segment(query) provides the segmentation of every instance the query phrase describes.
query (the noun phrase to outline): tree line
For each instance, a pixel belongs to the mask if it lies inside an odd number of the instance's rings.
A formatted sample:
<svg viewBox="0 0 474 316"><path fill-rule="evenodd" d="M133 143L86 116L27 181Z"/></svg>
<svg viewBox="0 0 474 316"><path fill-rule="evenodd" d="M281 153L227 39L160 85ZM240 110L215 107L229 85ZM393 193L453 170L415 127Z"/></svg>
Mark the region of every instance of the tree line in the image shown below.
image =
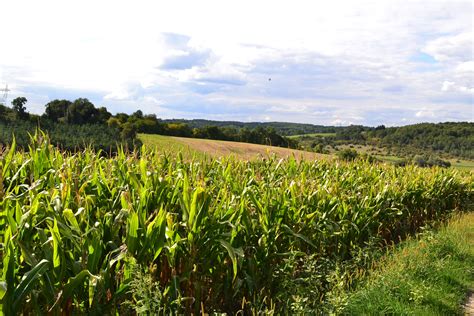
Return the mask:
<svg viewBox="0 0 474 316"><path fill-rule="evenodd" d="M131 114L123 113L112 114L104 107L97 107L86 98L79 98L73 101L56 99L48 102L42 115L33 115L26 111L27 98L20 97L13 100L11 108L0 105L0 142L10 139L6 136L13 131L18 137L22 132L27 140L27 132L39 126L51 133L55 131L71 135L71 139L51 136L53 140L57 139L62 145L81 147L86 139L91 139L100 148L109 148L118 141L130 144L139 144L136 133L159 134L164 135L234 141L285 147L309 149L322 152L326 146L335 146L347 144L356 144L387 148L392 153L399 156L431 154L474 159L474 124L469 122L451 123L424 123L399 127L386 127L382 125L375 127L356 125L340 127L278 122L249 122L194 120L162 120L154 114L144 114L140 109ZM320 137L316 136L307 136L291 139L285 136L312 133L331 133L331 136ZM97 130L103 139L97 140ZM310 141L312 146L305 146Z"/></svg>
<svg viewBox="0 0 474 316"><path fill-rule="evenodd" d="M386 127L382 125L375 127L369 127L358 125L353 125L338 129L334 136L318 137L310 137L302 138L306 143L311 142L311 147L317 149L321 149L327 146L335 146L352 144L363 145L367 145L381 148L385 148L397 156L438 155L470 159L474 159L474 123L466 122L447 122L443 123L423 123L398 127Z"/></svg>
<svg viewBox="0 0 474 316"><path fill-rule="evenodd" d="M35 134L36 130L40 129L48 133L51 143L62 149L70 151L82 150L88 147L108 153L116 152L119 146L130 149L141 144L134 134L125 134L122 129L108 126L106 121L113 115L104 107L96 108L88 99L80 98L72 102L67 100L55 100L46 104L44 113L40 115L31 114L26 109L27 98L19 97L12 101L12 108L0 104L0 145L11 144L14 136L18 147L26 148L30 142L30 135Z"/></svg>
<svg viewBox="0 0 474 316"><path fill-rule="evenodd" d="M12 101L11 109L0 104L0 142L8 143L13 132L20 139L20 143L28 141L28 134L38 126L52 134L51 140L68 149L73 148L83 148L87 139L96 147L103 149L111 149L113 143L117 141L117 135L120 135L120 141L128 144L133 143L138 144L137 133L159 134L163 135L243 142L293 148L299 147L297 142L282 136L272 127L258 126L254 128L226 126L208 125L193 127L183 122L163 121L154 114L144 114L140 109L131 114L123 113L111 114L106 107L96 107L92 102L85 98L79 98L73 101L62 99L52 100L45 105L45 112L41 115L29 114L26 109L27 98L19 97ZM104 139L98 139L97 133ZM58 135L71 135L61 137Z"/></svg>

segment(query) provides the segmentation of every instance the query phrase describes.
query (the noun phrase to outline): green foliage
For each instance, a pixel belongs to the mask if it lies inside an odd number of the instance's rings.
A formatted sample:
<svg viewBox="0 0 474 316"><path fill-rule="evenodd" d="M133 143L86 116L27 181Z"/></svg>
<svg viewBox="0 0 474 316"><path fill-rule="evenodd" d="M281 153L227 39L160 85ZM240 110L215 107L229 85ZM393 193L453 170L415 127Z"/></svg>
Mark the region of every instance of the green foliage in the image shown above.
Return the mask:
<svg viewBox="0 0 474 316"><path fill-rule="evenodd" d="M54 122L66 122L67 120L68 112L72 102L68 100L53 100L45 105L45 112L44 116Z"/></svg>
<svg viewBox="0 0 474 316"><path fill-rule="evenodd" d="M153 114L145 115L140 109L130 115L125 113L118 113L114 116L104 107L97 108L87 98L79 98L72 102L67 100L54 100L45 105L45 110L41 122L48 120L54 123L63 123L71 125L84 125L101 124L120 130L121 140L135 138L137 133L159 134L173 136L190 137L251 143L293 148L309 149L321 153L327 152L324 148L355 144L385 147L388 151L400 156L423 154L447 155L472 159L474 154L474 123L448 123L430 124L426 123L394 128L387 128L381 125L374 128L355 125L344 127L321 126L308 124L273 122L260 123L256 122L250 123L226 121L192 120L160 120ZM26 98L20 97L14 100L14 109L11 110L0 106L0 120L11 122L20 120L41 121L36 116L28 114L24 106ZM300 135L296 137L285 137L291 135Z"/></svg>
<svg viewBox="0 0 474 316"><path fill-rule="evenodd" d="M45 105L45 112L43 117L55 122L59 122L71 124L105 124L111 115L105 107L96 108L88 99L80 98L72 102L68 100L54 100Z"/></svg>
<svg viewBox="0 0 474 316"><path fill-rule="evenodd" d="M144 116L140 112L138 116L135 114L131 116L118 115L113 119L109 121L109 125L113 124L116 125L119 121L122 128L128 125L134 127L138 132L145 133L159 134L171 136L190 137L218 140L234 141L268 145L284 147L297 148L298 144L297 140L283 137L276 132L276 130L270 127L257 127L253 129L244 128L238 129L226 127L220 127L216 125L208 125L191 129L190 125L183 123L162 123L154 116L148 115Z"/></svg>
<svg viewBox="0 0 474 316"><path fill-rule="evenodd" d="M138 315L167 315L172 314L177 311L182 311L180 301L178 300L168 303L165 298L162 287L159 282L154 280L152 274L146 269L136 266L132 271L134 278L130 281L129 285L131 296L130 300L125 301L124 305L127 306Z"/></svg>
<svg viewBox="0 0 474 316"><path fill-rule="evenodd" d="M438 232L428 232L423 234L417 239L404 243L380 261L376 268L371 271L371 275L367 282L359 286L347 299L347 305L344 309L344 314L351 315L380 315L384 314L399 315L463 315L462 304L474 281L472 270L474 263L474 250L472 237L474 233L474 214L470 213L450 222L449 226L441 228Z"/></svg>
<svg viewBox="0 0 474 316"><path fill-rule="evenodd" d="M343 127L326 126L318 125L297 123L281 122L249 122L227 121L216 121L201 119L186 120L182 119L171 119L169 120L164 120L161 122L165 124L172 123L184 123L193 129L197 128L199 129L208 126L216 126L223 129L229 129L238 131L244 128L251 130L256 129L260 127L266 129L271 128L275 130L277 134L284 136L299 135L317 133L334 133L338 130L343 129Z"/></svg>
<svg viewBox="0 0 474 316"><path fill-rule="evenodd" d="M97 109L88 99L82 98L78 98L67 107L66 121L71 124L88 124L105 123L111 115L107 112L108 111L104 108Z"/></svg>
<svg viewBox="0 0 474 316"><path fill-rule="evenodd" d="M357 143L364 142L367 138L365 134L370 128L358 125L351 125L349 126L344 128L337 131L336 134L335 139L337 140L350 141L354 143Z"/></svg>
<svg viewBox="0 0 474 316"><path fill-rule="evenodd" d="M22 120L28 119L29 116L26 110L25 104L27 103L27 99L24 97L18 97L13 100L12 101L12 108L16 115L17 119Z"/></svg>
<svg viewBox="0 0 474 316"><path fill-rule="evenodd" d="M356 150L352 149L345 149L336 153L339 159L347 161L351 161L355 160L358 156L358 154Z"/></svg>
<svg viewBox="0 0 474 316"><path fill-rule="evenodd" d="M383 130L378 130L371 132L371 136L380 139L380 145L393 147L402 149L405 153L417 154L429 152L436 153L447 153L451 155L465 158L474 159L474 123L469 123L444 123L434 124L426 123L400 127L387 128Z"/></svg>
<svg viewBox="0 0 474 316"><path fill-rule="evenodd" d="M420 167L432 167L436 166L438 167L447 168L451 166L451 162L440 159L442 158L432 156L422 155L417 155L410 159L406 159L399 161L398 160L395 164L398 166L404 166L410 163Z"/></svg>
<svg viewBox="0 0 474 316"><path fill-rule="evenodd" d="M229 159L184 161L181 156L175 157L147 149L127 155L120 149L115 157L106 158L89 149L74 153L63 152L53 147L44 135L37 134L27 151L17 151L13 141L11 149L1 156L0 207L3 264L0 277L3 313L8 314L126 314L130 312L124 304L127 300L142 311L167 307L166 313L246 313L300 311L307 301L313 311L338 311L342 303L338 299L339 290L359 273L357 268L365 266L367 245L390 243L416 231L428 221L445 219L455 209L469 208L473 206L472 176L442 169L398 168L361 162L337 163L318 161L277 160L271 157L251 162ZM137 265L142 270L139 280L158 291L156 297L135 281ZM302 283L290 280L294 274ZM281 291L295 286L295 292ZM324 272L313 279L310 274Z"/></svg>
<svg viewBox="0 0 474 316"><path fill-rule="evenodd" d="M120 136L122 140L131 139L135 139L137 134L136 130L132 124L130 123L126 123L122 125L121 124L121 129Z"/></svg>
<svg viewBox="0 0 474 316"><path fill-rule="evenodd" d="M119 129L106 127L108 126L95 124L91 125L73 125L53 123L45 121L41 125L49 137L52 144L63 150L72 151L82 150L86 148L90 148L96 151L101 150L106 153L117 152L119 146L124 146L131 149L135 146L141 146L141 142L133 137L119 139L118 135L121 133ZM37 124L27 121L16 121L4 123L0 121L0 144L7 145L12 143L13 137L15 137L18 145L21 148L27 149L30 142L30 135L34 135L38 127ZM133 134L128 136L135 136Z"/></svg>
<svg viewBox="0 0 474 316"><path fill-rule="evenodd" d="M174 136L187 137L191 137L193 132L192 131L190 127L186 124L182 123L171 123L166 125L165 126L165 130L164 134L167 135Z"/></svg>
<svg viewBox="0 0 474 316"><path fill-rule="evenodd" d="M375 128L360 126L356 126L340 127L334 136L330 136L322 137L318 135L304 135L297 137L303 147L314 147L318 145L325 146L350 145L365 145L376 146L385 151L391 152L398 156L405 157L416 155L427 155L449 157L461 157L474 160L474 123L461 122L457 123L426 123L397 127L393 127L387 128L382 125Z"/></svg>
<svg viewBox="0 0 474 316"><path fill-rule="evenodd" d="M317 153L322 153L326 154L327 152L324 148L324 146L323 145L319 143L313 142L311 145L312 150Z"/></svg>

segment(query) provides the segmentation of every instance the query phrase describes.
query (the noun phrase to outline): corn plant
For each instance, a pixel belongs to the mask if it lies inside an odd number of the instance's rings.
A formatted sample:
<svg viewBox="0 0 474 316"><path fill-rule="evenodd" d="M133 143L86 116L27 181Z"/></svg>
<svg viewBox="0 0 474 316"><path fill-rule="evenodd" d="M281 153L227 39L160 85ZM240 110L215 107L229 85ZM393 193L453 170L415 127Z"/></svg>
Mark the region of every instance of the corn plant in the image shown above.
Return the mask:
<svg viewBox="0 0 474 316"><path fill-rule="evenodd" d="M0 159L0 217L1 245L0 296L3 314L128 314L132 312L153 314L235 312L253 313L274 311L291 312L292 297L281 292L284 277L298 277L298 270L315 272L314 278L304 277L319 305L323 303L333 281L331 268L361 257L367 244L375 240L381 245L398 240L434 220L442 220L454 211L473 209L473 175L446 169L424 169L413 166L399 167L361 162L298 161L292 158L280 160L269 156L255 161L242 161L231 158L186 160L182 156L145 148L131 152L120 150L112 158L90 149L75 153L62 152L51 145L46 135L38 133L32 139L29 150L16 150L14 141ZM155 290L140 289L140 280ZM302 264L299 258L310 258L315 262Z"/></svg>

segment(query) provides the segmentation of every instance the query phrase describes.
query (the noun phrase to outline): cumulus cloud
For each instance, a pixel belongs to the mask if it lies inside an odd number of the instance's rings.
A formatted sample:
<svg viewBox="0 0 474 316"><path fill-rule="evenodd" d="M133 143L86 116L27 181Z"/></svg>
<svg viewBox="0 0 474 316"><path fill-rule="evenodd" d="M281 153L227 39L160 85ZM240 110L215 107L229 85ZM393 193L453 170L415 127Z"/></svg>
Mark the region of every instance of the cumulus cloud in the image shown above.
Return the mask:
<svg viewBox="0 0 474 316"><path fill-rule="evenodd" d="M459 91L464 92L470 94L474 94L474 87L472 87L460 86L459 89Z"/></svg>
<svg viewBox="0 0 474 316"><path fill-rule="evenodd" d="M431 118L435 117L435 115L433 111L426 108L424 108L421 110L416 112L415 115L418 118Z"/></svg>
<svg viewBox="0 0 474 316"><path fill-rule="evenodd" d="M450 36L443 36L435 39L427 43L426 47L424 49L425 52L431 55L436 59L440 61L457 61L463 62L472 59L472 51L474 34L472 32L465 32L458 34Z"/></svg>
<svg viewBox="0 0 474 316"><path fill-rule="evenodd" d="M470 60L472 61L463 62L457 65L455 71L461 73L470 73L474 72L474 61Z"/></svg>
<svg viewBox="0 0 474 316"><path fill-rule="evenodd" d="M411 1L402 3L397 1L326 3L280 1L242 1L230 4L204 0L198 3L177 1L164 3L148 2L133 6L119 1L84 2L67 5L60 1L48 0L40 3L32 2L30 10L25 11L19 2L10 1L3 8L9 13L0 20L0 29L9 29L3 39L9 48L0 50L0 83L7 82L13 87L12 96L27 95L34 111L41 112L45 103L55 97L72 97L80 94L113 111L131 112L139 108L162 117L262 120L266 119L324 124L405 124L426 120L472 120L473 67L472 54L472 4L468 1ZM16 18L20 12L27 23L17 23Z"/></svg>
<svg viewBox="0 0 474 316"><path fill-rule="evenodd" d="M441 88L441 91L449 91L455 84L455 82L448 81L444 81Z"/></svg>
<svg viewBox="0 0 474 316"><path fill-rule="evenodd" d="M206 62L210 57L211 50L194 47L190 45L190 37L182 34L168 33L163 33L162 35L167 51L167 55L162 62L159 69L170 70L182 70L205 65Z"/></svg>
<svg viewBox="0 0 474 316"><path fill-rule="evenodd" d="M448 81L444 81L441 88L441 91L447 92L450 91L456 91L464 93L473 94L474 92L474 87L470 87L459 85L454 82Z"/></svg>

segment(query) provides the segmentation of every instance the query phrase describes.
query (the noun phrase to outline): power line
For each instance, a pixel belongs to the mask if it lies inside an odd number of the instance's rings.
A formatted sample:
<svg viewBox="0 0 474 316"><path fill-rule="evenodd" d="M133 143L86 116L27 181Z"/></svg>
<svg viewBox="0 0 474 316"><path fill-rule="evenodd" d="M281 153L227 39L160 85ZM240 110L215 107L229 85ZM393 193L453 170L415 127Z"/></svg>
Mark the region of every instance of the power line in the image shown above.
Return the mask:
<svg viewBox="0 0 474 316"><path fill-rule="evenodd" d="M10 91L8 88L8 84L6 84L5 88L0 89L0 92L3 92L2 98L0 100L1 102L0 103L4 103L2 104L6 105L8 96L8 92Z"/></svg>

